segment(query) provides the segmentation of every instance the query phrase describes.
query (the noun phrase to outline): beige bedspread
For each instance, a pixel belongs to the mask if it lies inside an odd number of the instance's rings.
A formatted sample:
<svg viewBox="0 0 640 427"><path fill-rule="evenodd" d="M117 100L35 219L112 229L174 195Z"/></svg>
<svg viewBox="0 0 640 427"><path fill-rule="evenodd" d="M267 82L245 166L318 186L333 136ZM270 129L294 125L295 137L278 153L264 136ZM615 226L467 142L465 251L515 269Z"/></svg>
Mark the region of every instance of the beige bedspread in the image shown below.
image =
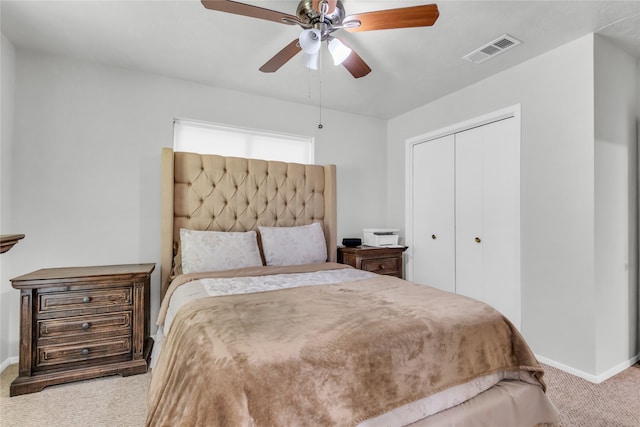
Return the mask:
<svg viewBox="0 0 640 427"><path fill-rule="evenodd" d="M178 312L154 370L149 388L147 425L160 426L196 425L219 426L351 426L404 404L430 395L444 389L493 372L521 369L533 372L542 384L542 370L523 338L507 319L490 307L480 302L388 276L341 284L311 286L268 292L205 298L188 303Z"/></svg>

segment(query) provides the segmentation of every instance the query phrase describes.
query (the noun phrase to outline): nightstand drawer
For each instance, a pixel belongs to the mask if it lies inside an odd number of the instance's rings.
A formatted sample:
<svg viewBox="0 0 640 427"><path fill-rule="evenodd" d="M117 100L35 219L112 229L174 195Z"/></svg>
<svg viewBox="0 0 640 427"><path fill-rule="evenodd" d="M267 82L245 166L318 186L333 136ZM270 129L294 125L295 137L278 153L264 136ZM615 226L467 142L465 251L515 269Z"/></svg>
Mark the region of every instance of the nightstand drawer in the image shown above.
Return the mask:
<svg viewBox="0 0 640 427"><path fill-rule="evenodd" d="M57 311L61 311L78 309L96 309L120 306L132 305L132 286L109 289L97 289L81 291L59 292L42 293L38 294L38 309L39 313L53 313Z"/></svg>
<svg viewBox="0 0 640 427"><path fill-rule="evenodd" d="M111 336L125 335L131 331L132 325L132 311L126 311L99 315L79 316L45 320L38 321L38 335L37 339L49 339L65 340L82 339L80 340L96 338L93 335L100 335L100 338L105 338Z"/></svg>
<svg viewBox="0 0 640 427"><path fill-rule="evenodd" d="M338 262L350 265L356 268L379 274L394 276L401 278L403 277L402 271L403 267L403 252L408 248L403 246L385 247L358 246L356 247L339 247L337 255Z"/></svg>
<svg viewBox="0 0 640 427"><path fill-rule="evenodd" d="M361 269L366 271L373 272L379 274L392 275L396 275L400 274L401 270L401 258L381 258L373 259L363 259L361 263Z"/></svg>
<svg viewBox="0 0 640 427"><path fill-rule="evenodd" d="M66 364L97 361L109 357L124 355L129 355L131 352L131 336L125 336L106 340L92 341L88 341L63 345L51 345L38 347L37 352L36 368L41 369L51 369L61 367Z"/></svg>

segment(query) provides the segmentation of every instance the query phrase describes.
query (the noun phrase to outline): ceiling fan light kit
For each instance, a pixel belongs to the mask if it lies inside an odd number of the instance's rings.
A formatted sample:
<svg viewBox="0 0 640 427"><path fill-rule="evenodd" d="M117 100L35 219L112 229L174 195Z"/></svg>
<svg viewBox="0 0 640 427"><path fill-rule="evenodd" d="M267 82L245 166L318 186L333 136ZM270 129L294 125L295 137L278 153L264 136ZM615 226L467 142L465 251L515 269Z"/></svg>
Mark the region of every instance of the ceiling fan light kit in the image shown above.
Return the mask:
<svg viewBox="0 0 640 427"><path fill-rule="evenodd" d="M345 45L339 40L335 38L331 37L328 43L328 48L330 52L334 62L336 66L341 64L349 57L353 50Z"/></svg>
<svg viewBox="0 0 640 427"><path fill-rule="evenodd" d="M321 38L320 30L314 28L312 29L307 29L303 30L299 37L299 43L301 48L304 53L311 55L316 53L320 50L322 41Z"/></svg>
<svg viewBox="0 0 640 427"><path fill-rule="evenodd" d="M333 37L332 33L342 29L351 32L401 28L433 26L439 15L437 5L433 4L369 12L347 16L341 0L301 0L298 5L295 16L251 5L229 0L201 0L204 7L208 9L277 22L288 25L297 25L304 29L299 37L287 45L259 69L264 72L275 72L302 50L305 54L303 61L308 68L317 69L317 55L321 47L321 42L326 40L335 65L342 65L356 78L364 77L372 70L361 57L341 40Z"/></svg>
<svg viewBox="0 0 640 427"><path fill-rule="evenodd" d="M302 58L302 62L304 66L312 70L318 70L319 58L319 52L315 52L317 53L311 54L304 53Z"/></svg>

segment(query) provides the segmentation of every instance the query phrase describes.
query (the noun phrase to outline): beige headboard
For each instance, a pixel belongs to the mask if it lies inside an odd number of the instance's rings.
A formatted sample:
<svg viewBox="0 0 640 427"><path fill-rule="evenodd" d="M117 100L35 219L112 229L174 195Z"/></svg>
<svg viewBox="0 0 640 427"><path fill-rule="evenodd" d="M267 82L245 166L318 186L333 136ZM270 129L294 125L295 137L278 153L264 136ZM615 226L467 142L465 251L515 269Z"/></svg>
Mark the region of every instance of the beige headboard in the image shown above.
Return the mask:
<svg viewBox="0 0 640 427"><path fill-rule="evenodd" d="M167 289L180 228L217 231L247 231L255 229L259 226L296 226L318 222L323 225L327 247L328 261L336 261L337 240L336 223L336 165L320 166L179 152L163 147L162 161L161 285L163 297Z"/></svg>

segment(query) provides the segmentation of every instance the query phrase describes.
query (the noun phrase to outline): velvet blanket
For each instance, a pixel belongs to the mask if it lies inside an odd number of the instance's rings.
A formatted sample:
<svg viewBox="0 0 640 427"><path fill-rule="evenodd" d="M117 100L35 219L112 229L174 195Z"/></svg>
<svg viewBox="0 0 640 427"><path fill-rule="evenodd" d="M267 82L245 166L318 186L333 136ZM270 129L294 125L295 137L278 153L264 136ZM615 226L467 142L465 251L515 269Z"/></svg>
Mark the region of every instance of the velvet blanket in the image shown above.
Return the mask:
<svg viewBox="0 0 640 427"><path fill-rule="evenodd" d="M203 298L186 304L175 318L153 372L148 394L147 426L203 425L214 426L351 426L407 403L433 394L446 388L495 372L521 369L532 372L544 387L541 367L517 330L497 311L479 301L387 276L346 283L311 286L267 292Z"/></svg>

